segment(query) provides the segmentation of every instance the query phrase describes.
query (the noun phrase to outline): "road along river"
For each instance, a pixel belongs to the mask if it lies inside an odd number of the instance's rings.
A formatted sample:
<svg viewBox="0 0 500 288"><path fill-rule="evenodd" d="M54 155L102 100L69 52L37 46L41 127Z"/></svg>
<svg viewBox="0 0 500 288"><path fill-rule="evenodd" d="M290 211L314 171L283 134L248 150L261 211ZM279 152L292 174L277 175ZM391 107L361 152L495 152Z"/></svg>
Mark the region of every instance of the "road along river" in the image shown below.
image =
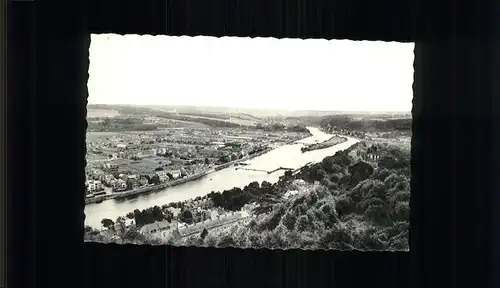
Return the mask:
<svg viewBox="0 0 500 288"><path fill-rule="evenodd" d="M235 187L241 188L254 181L261 183L265 181L275 183L286 171L280 170L271 174L263 172L243 170L236 170L234 166L212 173L200 179L146 194L140 195L131 199L114 199L105 201L101 203L93 203L85 205L85 224L97 228L101 228L101 222L103 218L115 219L120 216L124 216L135 209L145 209L156 205L160 206L172 202L182 201L200 196L204 196L212 191L221 191ZM344 136L349 140L329 148L302 153L300 148L307 144L329 140L333 135L325 133L314 127L307 127L312 135L293 144L281 146L265 154L249 160L249 164L245 168L270 171L280 167L296 169L310 162L317 162L328 156L332 155L341 150L345 150L360 140Z"/></svg>

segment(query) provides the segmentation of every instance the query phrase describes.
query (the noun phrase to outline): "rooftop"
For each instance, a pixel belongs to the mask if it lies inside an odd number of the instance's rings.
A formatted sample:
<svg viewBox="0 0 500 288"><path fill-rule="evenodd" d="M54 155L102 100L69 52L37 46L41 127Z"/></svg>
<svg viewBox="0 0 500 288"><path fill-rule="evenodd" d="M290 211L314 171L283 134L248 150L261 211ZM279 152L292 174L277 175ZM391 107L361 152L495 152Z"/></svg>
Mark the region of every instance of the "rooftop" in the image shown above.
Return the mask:
<svg viewBox="0 0 500 288"><path fill-rule="evenodd" d="M203 229L207 229L207 230L231 223L247 217L250 215L246 211L240 212L224 214L217 218L211 220L207 220L193 224L179 227L179 231L181 236L185 236L189 235L203 231Z"/></svg>
<svg viewBox="0 0 500 288"><path fill-rule="evenodd" d="M141 232L146 233L151 233L151 231L156 230L161 230L168 229L171 227L172 223L170 223L166 220L163 220L165 221L150 223L152 224L147 224L143 226L140 230Z"/></svg>

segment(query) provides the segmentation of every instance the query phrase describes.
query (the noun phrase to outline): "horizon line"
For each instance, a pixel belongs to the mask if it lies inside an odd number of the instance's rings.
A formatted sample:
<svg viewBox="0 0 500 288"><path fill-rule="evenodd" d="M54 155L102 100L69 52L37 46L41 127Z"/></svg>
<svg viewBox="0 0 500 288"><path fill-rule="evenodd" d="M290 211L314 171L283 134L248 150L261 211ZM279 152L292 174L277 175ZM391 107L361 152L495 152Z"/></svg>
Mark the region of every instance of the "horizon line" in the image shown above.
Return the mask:
<svg viewBox="0 0 500 288"><path fill-rule="evenodd" d="M411 110L325 110L303 109L297 110L293 109L279 108L265 108L245 107L223 106L194 105L188 105L182 104L184 105L170 104L141 104L119 103L92 103L88 102L87 105L106 105L110 106L114 105L129 106L164 106L187 107L212 108L228 108L237 109L260 110L269 110L280 111L299 112L303 111L310 112L370 112L391 113L411 113Z"/></svg>

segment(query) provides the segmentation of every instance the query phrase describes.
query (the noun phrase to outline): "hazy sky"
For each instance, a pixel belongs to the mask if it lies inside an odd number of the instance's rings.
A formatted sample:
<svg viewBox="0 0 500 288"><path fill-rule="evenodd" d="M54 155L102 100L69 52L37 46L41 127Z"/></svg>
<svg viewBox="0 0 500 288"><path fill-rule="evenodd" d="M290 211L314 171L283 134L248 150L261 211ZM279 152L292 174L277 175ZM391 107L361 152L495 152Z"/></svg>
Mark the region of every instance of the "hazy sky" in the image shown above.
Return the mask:
<svg viewBox="0 0 500 288"><path fill-rule="evenodd" d="M393 42L307 39L241 38L148 36L100 34L91 36L89 78L89 104L185 105L216 106L302 110L386 111L411 111L413 93L412 87L413 79L414 44Z"/></svg>

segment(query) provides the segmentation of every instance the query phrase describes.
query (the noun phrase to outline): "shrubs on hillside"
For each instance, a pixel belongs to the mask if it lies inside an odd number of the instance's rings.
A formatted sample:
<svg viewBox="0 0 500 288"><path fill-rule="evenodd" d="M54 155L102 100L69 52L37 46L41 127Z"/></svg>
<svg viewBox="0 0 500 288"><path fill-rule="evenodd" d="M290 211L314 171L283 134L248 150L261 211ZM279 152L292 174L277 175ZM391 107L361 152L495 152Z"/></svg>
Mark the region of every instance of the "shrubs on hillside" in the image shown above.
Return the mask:
<svg viewBox="0 0 500 288"><path fill-rule="evenodd" d="M391 169L384 166L351 159L346 152L340 152L332 156L327 157L321 162L304 169L291 179L282 180L276 185L252 183L243 189L232 189L231 192L215 193L211 196L217 206L232 209L244 203L232 199L240 199L242 195L248 195L244 199L251 202L255 201L260 205L256 210L258 216L250 221L248 225L234 225L224 231L208 231L208 235L203 240L196 236L189 237L185 242L175 244L198 243L207 246L225 247L230 246L260 248L277 248L286 249L293 248L316 249L365 249L385 250L392 249L403 250L408 249L409 209L410 188L409 179L404 172L405 157L398 157ZM282 198L285 192L292 190L302 192L288 198Z"/></svg>
<svg viewBox="0 0 500 288"><path fill-rule="evenodd" d="M347 150L325 158L321 162L304 168L296 175L288 175L275 184L252 182L242 189L236 188L208 194L207 199L214 206L229 211L239 210L247 204L256 202L257 206L253 211L256 216L245 224L234 224L227 228L204 231L200 234L180 239L170 238L163 243L178 245L193 245L200 246L270 248L336 249L385 250L393 249L402 250L408 249L410 200L409 153L388 148L377 150L380 155L393 157L390 165L386 165L386 158L380 157L378 162L367 162L351 158ZM143 222L148 222L163 217L157 208L129 216L141 221L144 213L148 215ZM183 212L182 217L191 219L195 215ZM121 236L120 241L128 241L128 236ZM89 232L87 237L98 237Z"/></svg>

